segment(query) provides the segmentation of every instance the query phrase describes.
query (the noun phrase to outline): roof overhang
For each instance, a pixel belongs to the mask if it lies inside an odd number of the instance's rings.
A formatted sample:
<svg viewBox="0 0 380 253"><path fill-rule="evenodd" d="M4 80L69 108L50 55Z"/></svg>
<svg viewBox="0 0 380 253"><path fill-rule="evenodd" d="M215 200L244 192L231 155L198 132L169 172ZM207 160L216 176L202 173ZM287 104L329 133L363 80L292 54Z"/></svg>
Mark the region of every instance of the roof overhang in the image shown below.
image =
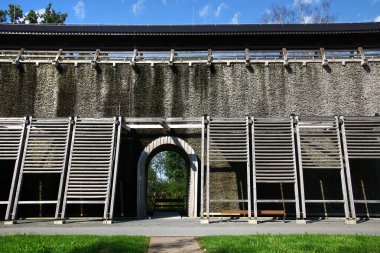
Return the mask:
<svg viewBox="0 0 380 253"><path fill-rule="evenodd" d="M172 49L181 50L206 50L210 48L217 50L240 50L245 48L256 49L277 49L281 48L298 49L314 49L322 47L334 49L345 48L356 48L360 46L366 48L380 48L380 23L341 23L339 24L290 24L282 25L276 24L208 25L103 25L50 25L0 24L0 48L5 49L15 49L19 48L53 50L62 48L76 50L131 50L135 48L146 50L168 50Z"/></svg>

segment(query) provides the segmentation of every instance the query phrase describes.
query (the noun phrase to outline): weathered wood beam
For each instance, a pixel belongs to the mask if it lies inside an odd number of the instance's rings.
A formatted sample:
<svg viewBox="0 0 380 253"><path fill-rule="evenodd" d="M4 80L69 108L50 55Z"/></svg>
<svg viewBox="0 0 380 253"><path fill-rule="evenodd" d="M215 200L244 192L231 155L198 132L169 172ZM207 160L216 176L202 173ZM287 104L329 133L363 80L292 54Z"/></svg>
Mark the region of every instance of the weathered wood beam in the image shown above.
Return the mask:
<svg viewBox="0 0 380 253"><path fill-rule="evenodd" d="M284 67L288 67L289 66L288 57L288 53L286 49L287 48L283 48L282 50L283 62Z"/></svg>
<svg viewBox="0 0 380 253"><path fill-rule="evenodd" d="M210 66L212 65L213 56L212 55L212 49L208 49L208 50L207 65Z"/></svg>
<svg viewBox="0 0 380 253"><path fill-rule="evenodd" d="M175 50L173 49L171 49L169 62L169 66L173 66L174 62Z"/></svg>
<svg viewBox="0 0 380 253"><path fill-rule="evenodd" d="M130 64L132 67L136 66L136 59L138 51L137 49L134 49L132 57Z"/></svg>
<svg viewBox="0 0 380 253"><path fill-rule="evenodd" d="M358 50L361 56L361 66L366 66L368 65L368 61L365 56L364 51L365 50L361 47L359 47Z"/></svg>
<svg viewBox="0 0 380 253"><path fill-rule="evenodd" d="M165 120L166 119L161 119L163 120L160 120L159 124L168 132L172 131L171 130L170 126L169 126Z"/></svg>
<svg viewBox="0 0 380 253"><path fill-rule="evenodd" d="M59 49L55 58L52 62L52 65L56 66L54 67L59 67L59 63L60 65L59 61L60 61L63 50L64 49Z"/></svg>
<svg viewBox="0 0 380 253"><path fill-rule="evenodd" d="M98 60L100 53L100 49L97 49L94 56L93 60L91 61L91 65L96 68L97 66L98 68Z"/></svg>
<svg viewBox="0 0 380 253"><path fill-rule="evenodd" d="M16 57L13 61L12 64L13 64L18 66L20 63L21 58L23 53L24 53L25 49L23 47L18 53Z"/></svg>
<svg viewBox="0 0 380 253"><path fill-rule="evenodd" d="M250 66L250 61L249 48L245 48L245 62L246 66Z"/></svg>
<svg viewBox="0 0 380 253"><path fill-rule="evenodd" d="M320 48L320 51L322 59L322 65L323 67L327 67L328 65L328 61L325 53L325 49L324 48Z"/></svg>

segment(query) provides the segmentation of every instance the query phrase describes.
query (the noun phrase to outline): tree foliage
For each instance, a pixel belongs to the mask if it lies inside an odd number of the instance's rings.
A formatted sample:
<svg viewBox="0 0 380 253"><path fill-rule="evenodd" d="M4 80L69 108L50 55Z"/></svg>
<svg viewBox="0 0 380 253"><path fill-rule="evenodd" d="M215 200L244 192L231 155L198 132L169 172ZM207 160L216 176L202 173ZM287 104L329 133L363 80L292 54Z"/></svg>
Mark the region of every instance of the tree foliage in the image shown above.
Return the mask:
<svg viewBox="0 0 380 253"><path fill-rule="evenodd" d="M335 16L330 13L330 11L332 0L326 0L311 2L309 1L295 0L292 6L282 5L273 3L270 9L265 12L261 18L261 23L274 24L279 24L300 23L304 24L311 23L332 23L336 20Z"/></svg>
<svg viewBox="0 0 380 253"><path fill-rule="evenodd" d="M7 13L9 17L11 22L14 23L18 23L22 20L23 16L23 12L20 5L9 4Z"/></svg>
<svg viewBox="0 0 380 253"><path fill-rule="evenodd" d="M3 10L0 10L0 23L2 23L6 22L7 18L7 12Z"/></svg>
<svg viewBox="0 0 380 253"><path fill-rule="evenodd" d="M42 23L64 23L68 15L67 13L60 14L62 13L58 12L56 12L53 8L52 10L52 5L50 2L46 8L45 7L45 12L41 15L42 21Z"/></svg>
<svg viewBox="0 0 380 253"><path fill-rule="evenodd" d="M4 23L8 21L12 23L43 23L58 24L62 24L66 21L68 14L66 13L62 13L58 12L52 8L52 4L50 2L42 14L38 13L34 10L30 10L25 16L24 14L21 5L8 4L8 10L0 10L0 23Z"/></svg>
<svg viewBox="0 0 380 253"><path fill-rule="evenodd" d="M165 151L157 154L152 160L148 168L148 196L155 198L160 198L181 199L186 197L187 193L187 170L186 163L178 153L171 151Z"/></svg>

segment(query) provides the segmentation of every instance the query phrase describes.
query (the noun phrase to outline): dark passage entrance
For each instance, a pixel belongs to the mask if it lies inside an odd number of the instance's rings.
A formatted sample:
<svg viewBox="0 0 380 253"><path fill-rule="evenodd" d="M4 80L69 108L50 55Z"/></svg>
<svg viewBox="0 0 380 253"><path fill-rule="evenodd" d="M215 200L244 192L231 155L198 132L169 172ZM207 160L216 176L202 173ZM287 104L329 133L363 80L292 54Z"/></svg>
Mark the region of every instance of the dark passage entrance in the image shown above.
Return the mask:
<svg viewBox="0 0 380 253"><path fill-rule="evenodd" d="M4 202L8 202L12 181L14 171L15 161L13 160L0 160L0 168L1 172L0 181L0 220L4 220L7 207L7 203Z"/></svg>
<svg viewBox="0 0 380 253"><path fill-rule="evenodd" d="M360 217L371 218L380 216L380 192L379 188L380 172L379 168L380 164L380 159L349 159L352 182L353 192L355 204L356 215Z"/></svg>
<svg viewBox="0 0 380 253"><path fill-rule="evenodd" d="M189 171L188 169L189 165L188 161L183 158L182 155L174 151L162 151L153 156L148 166L147 181L147 207L148 215L154 215L155 212L177 212L182 216L187 215L188 192L189 178Z"/></svg>

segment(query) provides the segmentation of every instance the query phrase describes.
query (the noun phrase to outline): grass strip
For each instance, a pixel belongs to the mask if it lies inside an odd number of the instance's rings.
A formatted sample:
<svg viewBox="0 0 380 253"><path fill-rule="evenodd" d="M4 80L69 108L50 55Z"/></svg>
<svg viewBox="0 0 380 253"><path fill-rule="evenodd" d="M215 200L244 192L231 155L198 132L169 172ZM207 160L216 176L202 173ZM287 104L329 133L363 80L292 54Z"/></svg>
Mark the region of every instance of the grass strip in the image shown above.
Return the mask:
<svg viewBox="0 0 380 253"><path fill-rule="evenodd" d="M219 252L217 253L238 252L246 252L259 253L263 252L268 253L276 252L280 253L290 252L294 253L309 252L322 253L326 252L333 253L352 253L356 252L360 253L364 253L368 252L373 253L380 252L380 236L350 235L324 235L304 234L302 235L261 235L239 236L220 236L200 237L198 240L202 248L208 253Z"/></svg>
<svg viewBox="0 0 380 253"><path fill-rule="evenodd" d="M147 252L149 240L149 237L135 236L101 236L79 235L50 235L46 236L40 235L13 235L9 236L0 236L0 253L30 253L75 253L79 252L84 253L103 253L130 252L143 253Z"/></svg>

